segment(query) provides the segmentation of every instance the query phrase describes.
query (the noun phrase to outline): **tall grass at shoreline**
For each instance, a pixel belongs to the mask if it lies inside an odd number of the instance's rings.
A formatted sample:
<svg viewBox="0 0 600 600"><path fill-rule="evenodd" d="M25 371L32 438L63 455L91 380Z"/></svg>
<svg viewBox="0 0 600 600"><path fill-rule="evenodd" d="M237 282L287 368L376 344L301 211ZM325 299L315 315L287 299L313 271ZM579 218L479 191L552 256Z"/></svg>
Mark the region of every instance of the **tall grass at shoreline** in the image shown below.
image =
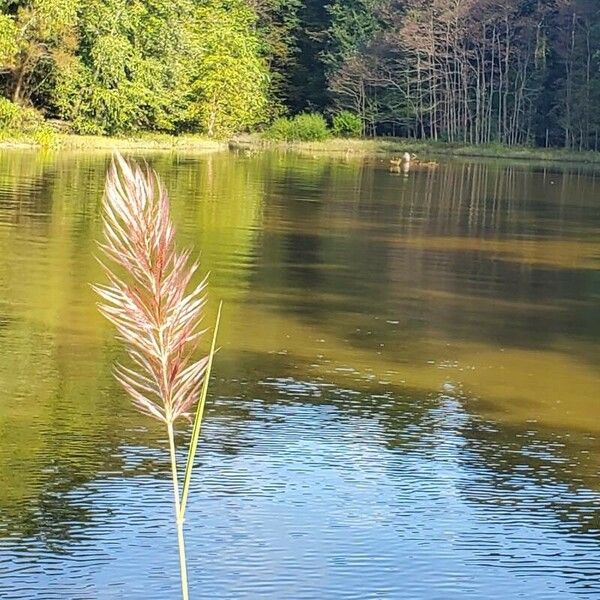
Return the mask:
<svg viewBox="0 0 600 600"><path fill-rule="evenodd" d="M115 327L129 359L129 366L116 364L115 375L139 411L164 423L168 437L173 489L175 525L177 533L182 595L184 600L189 599L185 542L183 529L195 456L200 434L221 311L220 304L209 354L201 358L196 357L199 342L205 332L200 327L206 303L206 278L188 291L189 284L199 265L191 262L189 251L180 252L175 247L168 194L155 172L126 161L116 153L108 173L103 204L104 241L99 245L107 261L101 263L109 283L92 286L100 297L99 310ZM183 481L180 486L175 437L175 422L182 419L193 421L191 441L188 449Z"/></svg>

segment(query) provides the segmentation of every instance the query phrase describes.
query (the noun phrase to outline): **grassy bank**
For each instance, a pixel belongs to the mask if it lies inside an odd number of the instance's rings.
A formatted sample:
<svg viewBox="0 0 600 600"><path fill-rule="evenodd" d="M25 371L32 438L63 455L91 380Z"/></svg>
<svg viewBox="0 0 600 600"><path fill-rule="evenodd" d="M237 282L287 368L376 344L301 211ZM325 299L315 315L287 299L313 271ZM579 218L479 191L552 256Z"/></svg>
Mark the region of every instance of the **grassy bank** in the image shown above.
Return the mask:
<svg viewBox="0 0 600 600"><path fill-rule="evenodd" d="M222 150L228 147L252 150L257 149L273 149L325 155L346 155L382 157L398 156L406 151L416 154L420 157L449 156L477 157L519 160L550 161L572 163L600 164L600 152L526 147L510 147L497 144L480 146L464 144L395 138L355 139L332 138L316 142L284 142L268 140L258 135L238 136L228 141L211 139L199 136L185 135L178 136L163 134L146 133L120 137L88 136L54 133L49 136L35 136L23 134L0 134L0 148L50 147L56 149L85 150L181 150L199 152Z"/></svg>
<svg viewBox="0 0 600 600"><path fill-rule="evenodd" d="M0 148L6 148L47 147L55 149L108 150L116 149L125 150L175 150L198 151L213 151L227 148L227 142L192 135L178 136L163 134L138 134L126 137L88 136L55 133L42 139L38 136L15 134L10 134L0 134Z"/></svg>
<svg viewBox="0 0 600 600"><path fill-rule="evenodd" d="M478 157L578 163L600 164L600 152L526 147L511 147L498 144L488 145L474 145L395 138L355 139L346 139L332 138L317 142L281 142L269 140L255 136L248 136L243 138L235 139L230 142L230 146L239 147L291 150L316 154L353 154L367 156L391 157L399 155L406 151L416 154L421 157L434 156L453 156Z"/></svg>

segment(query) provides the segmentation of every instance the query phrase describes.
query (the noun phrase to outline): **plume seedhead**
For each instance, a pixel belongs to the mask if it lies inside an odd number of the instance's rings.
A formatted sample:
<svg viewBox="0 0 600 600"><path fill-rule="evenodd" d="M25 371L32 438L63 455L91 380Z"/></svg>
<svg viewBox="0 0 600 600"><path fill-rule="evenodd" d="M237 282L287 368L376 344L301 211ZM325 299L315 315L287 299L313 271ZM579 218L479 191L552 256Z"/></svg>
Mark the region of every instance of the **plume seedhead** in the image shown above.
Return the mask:
<svg viewBox="0 0 600 600"><path fill-rule="evenodd" d="M193 359L201 332L200 324L205 303L206 278L190 291L186 291L198 266L198 262L191 262L188 251L178 252L175 247L168 194L155 172L147 167L143 169L136 163L127 161L117 154L113 159L107 177L103 207L103 224L104 242L99 245L108 261L100 261L108 280L108 284L92 286L100 297L99 310L115 326L132 362L132 366L116 365L115 375L140 411L169 424L182 416L189 417L189 410L199 398L209 358Z"/></svg>

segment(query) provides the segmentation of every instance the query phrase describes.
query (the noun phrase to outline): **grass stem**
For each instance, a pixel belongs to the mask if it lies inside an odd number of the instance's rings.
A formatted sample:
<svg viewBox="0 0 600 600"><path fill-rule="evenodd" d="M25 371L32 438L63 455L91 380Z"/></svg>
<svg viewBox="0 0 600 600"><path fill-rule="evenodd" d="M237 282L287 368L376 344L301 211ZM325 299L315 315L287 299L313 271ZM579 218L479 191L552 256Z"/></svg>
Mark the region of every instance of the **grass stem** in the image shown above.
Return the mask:
<svg viewBox="0 0 600 600"><path fill-rule="evenodd" d="M173 485L174 502L179 554L180 572L182 595L183 600L189 600L185 544L183 529L183 524L184 520L181 510L179 488L173 424L168 421L167 426L169 441L171 466Z"/></svg>

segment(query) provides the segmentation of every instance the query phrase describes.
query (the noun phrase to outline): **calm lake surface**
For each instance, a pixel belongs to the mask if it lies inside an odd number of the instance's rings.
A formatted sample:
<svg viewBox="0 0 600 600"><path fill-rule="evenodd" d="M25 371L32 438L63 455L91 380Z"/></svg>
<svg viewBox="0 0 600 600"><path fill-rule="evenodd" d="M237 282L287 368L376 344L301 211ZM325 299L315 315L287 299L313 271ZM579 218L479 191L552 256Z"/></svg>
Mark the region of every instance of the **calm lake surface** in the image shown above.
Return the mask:
<svg viewBox="0 0 600 600"><path fill-rule="evenodd" d="M443 162L437 170L392 175L384 162L264 153L252 157L225 152L205 155L150 153L143 157L161 173L170 191L181 244L201 253L202 270L211 272L209 324L213 321L218 300L225 300L221 342L186 522L192 597L218 599L556 599L600 597L600 174L582 168L495 162ZM49 153L13 150L0 152L0 599L177 599L179 582L165 434L159 424L137 413L111 376L111 364L122 356L109 325L98 315L89 282L103 279L93 255L99 232L100 204L108 153Z"/></svg>

